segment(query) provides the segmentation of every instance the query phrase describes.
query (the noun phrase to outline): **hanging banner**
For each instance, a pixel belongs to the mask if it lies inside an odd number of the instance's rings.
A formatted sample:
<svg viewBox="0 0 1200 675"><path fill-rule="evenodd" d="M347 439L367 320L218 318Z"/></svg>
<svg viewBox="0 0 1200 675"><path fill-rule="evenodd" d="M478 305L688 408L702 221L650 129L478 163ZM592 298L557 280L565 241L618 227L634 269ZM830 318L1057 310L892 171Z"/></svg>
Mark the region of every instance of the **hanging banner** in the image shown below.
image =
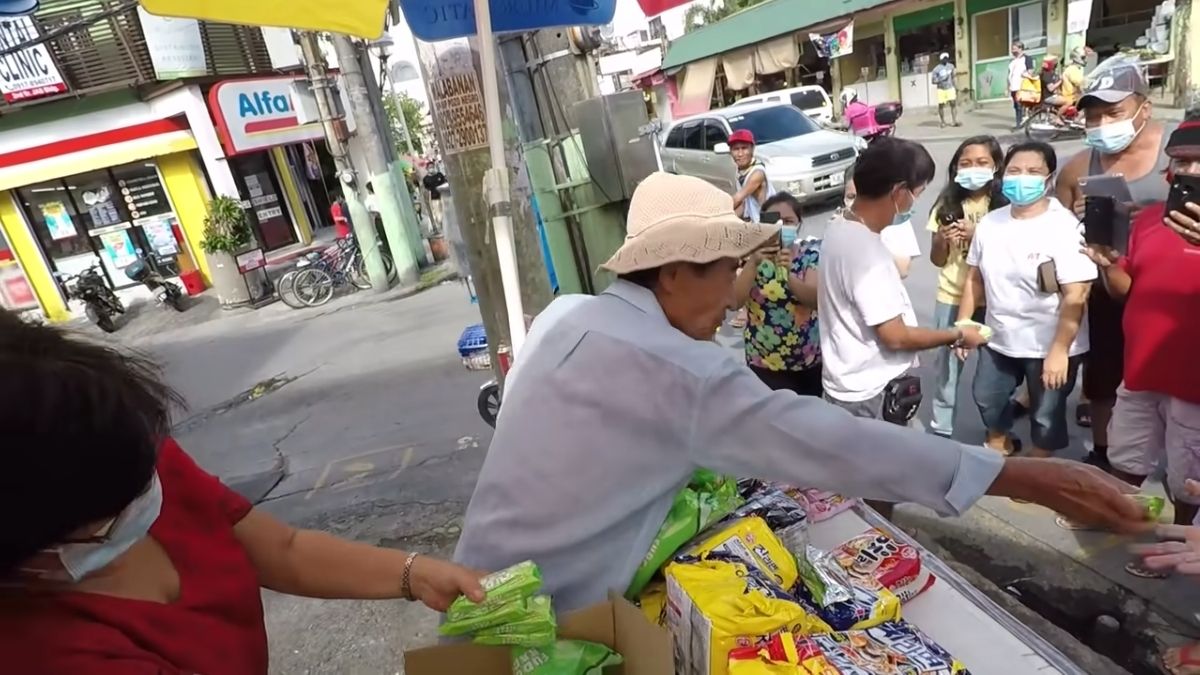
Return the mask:
<svg viewBox="0 0 1200 675"><path fill-rule="evenodd" d="M384 31L388 0L356 0L352 2L331 2L323 0L141 0L140 4L154 15L193 18L223 23L281 27L348 34L368 39L377 39Z"/></svg>
<svg viewBox="0 0 1200 675"><path fill-rule="evenodd" d="M0 92L9 103L34 99L66 92L68 89L43 42L0 58ZM7 49L40 37L38 30L31 17L26 16L17 18L0 20L0 47Z"/></svg>
<svg viewBox="0 0 1200 675"><path fill-rule="evenodd" d="M831 33L824 34L810 33L809 36L819 56L830 60L853 53L853 35L854 25L852 21L841 30Z"/></svg>
<svg viewBox="0 0 1200 675"><path fill-rule="evenodd" d="M139 5L138 15L156 76L160 80L167 80L203 76L207 74L207 64L199 24L195 19L158 17L149 13Z"/></svg>
<svg viewBox="0 0 1200 675"><path fill-rule="evenodd" d="M492 30L496 33L528 31L560 26L601 25L612 22L617 0L509 0L490 3ZM472 36L477 32L472 0L399 0L405 18L414 35L421 40L432 42L454 38Z"/></svg>

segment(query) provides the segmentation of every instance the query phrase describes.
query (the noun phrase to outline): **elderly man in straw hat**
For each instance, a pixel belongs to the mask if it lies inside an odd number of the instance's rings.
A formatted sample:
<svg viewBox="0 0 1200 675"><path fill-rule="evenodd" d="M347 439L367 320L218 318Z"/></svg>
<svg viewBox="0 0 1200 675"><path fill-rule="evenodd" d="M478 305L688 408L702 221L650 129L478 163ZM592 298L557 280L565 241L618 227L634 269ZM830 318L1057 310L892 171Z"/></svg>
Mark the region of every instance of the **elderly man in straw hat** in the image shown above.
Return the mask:
<svg viewBox="0 0 1200 675"><path fill-rule="evenodd" d="M1138 530L1143 511L1121 493L1120 482L1087 465L1048 459L1013 459L874 420L860 419L822 400L769 389L736 356L710 339L734 302L733 285L740 259L776 238L777 227L742 221L734 212L731 197L700 179L656 172L640 184L631 202L626 241L604 267L620 277L598 297L568 296L556 300L537 319L507 384L504 407L468 510L455 561L480 569L499 569L529 558L539 564L558 610L571 610L604 600L610 591L625 592L677 494L698 466L743 477L759 477L892 502L915 501L948 516L962 513L985 493L1032 499L1076 518L1122 530Z"/></svg>

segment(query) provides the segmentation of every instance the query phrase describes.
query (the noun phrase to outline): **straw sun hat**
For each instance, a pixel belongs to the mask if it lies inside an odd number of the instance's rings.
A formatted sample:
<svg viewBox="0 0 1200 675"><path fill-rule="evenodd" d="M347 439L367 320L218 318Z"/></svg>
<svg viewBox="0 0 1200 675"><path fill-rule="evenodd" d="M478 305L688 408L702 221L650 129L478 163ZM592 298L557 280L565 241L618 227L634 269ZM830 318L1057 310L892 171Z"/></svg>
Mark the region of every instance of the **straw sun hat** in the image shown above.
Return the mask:
<svg viewBox="0 0 1200 675"><path fill-rule="evenodd" d="M779 231L779 226L745 222L733 212L732 196L699 178L655 172L641 182L631 200L627 221L627 235L621 247L602 267L619 275L658 267L674 262L708 263L723 258L742 258L765 243Z"/></svg>

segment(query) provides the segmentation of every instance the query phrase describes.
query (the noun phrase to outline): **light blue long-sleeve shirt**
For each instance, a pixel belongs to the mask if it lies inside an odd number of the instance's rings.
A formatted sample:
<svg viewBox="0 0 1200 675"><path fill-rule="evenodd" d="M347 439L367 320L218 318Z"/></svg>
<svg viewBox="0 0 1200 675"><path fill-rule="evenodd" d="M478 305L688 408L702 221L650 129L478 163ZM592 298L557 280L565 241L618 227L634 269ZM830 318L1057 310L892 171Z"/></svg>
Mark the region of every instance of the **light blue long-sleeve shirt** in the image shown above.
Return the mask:
<svg viewBox="0 0 1200 675"><path fill-rule="evenodd" d="M756 477L887 501L922 503L944 515L961 514L981 497L1001 471L1000 455L878 421L859 419L819 399L770 390L731 352L714 343L695 340L672 328L652 292L619 279L598 297L568 296L555 300L537 320L507 382L502 412L467 513L455 560L475 568L495 570L532 558L542 569L546 591L554 596L557 611L567 611L605 600L610 589L623 594L667 514L674 496L698 466L741 477Z"/></svg>

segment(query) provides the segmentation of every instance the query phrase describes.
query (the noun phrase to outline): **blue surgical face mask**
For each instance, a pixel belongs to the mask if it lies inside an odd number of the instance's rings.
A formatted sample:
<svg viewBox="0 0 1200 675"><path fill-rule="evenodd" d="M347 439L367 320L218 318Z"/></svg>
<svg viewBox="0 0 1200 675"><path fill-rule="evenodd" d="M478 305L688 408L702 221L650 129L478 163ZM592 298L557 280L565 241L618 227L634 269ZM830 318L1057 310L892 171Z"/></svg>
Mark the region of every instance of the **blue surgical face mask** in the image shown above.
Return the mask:
<svg viewBox="0 0 1200 675"><path fill-rule="evenodd" d="M955 176L955 181L958 185L967 190L973 192L981 189L988 185L994 178L994 170L986 167L969 167L959 169Z"/></svg>
<svg viewBox="0 0 1200 675"><path fill-rule="evenodd" d="M61 564L72 581L78 582L90 574L102 569L129 550L133 545L147 536L151 527L160 515L162 504L162 488L156 472L146 491L135 499L113 522L104 541L92 543L70 543L59 546L57 552Z"/></svg>
<svg viewBox="0 0 1200 675"><path fill-rule="evenodd" d="M897 205L897 211L893 219L892 226L905 224L911 220L913 211L915 210L915 196L910 193L913 200L909 208L906 210L901 211Z"/></svg>
<svg viewBox="0 0 1200 675"><path fill-rule="evenodd" d="M1085 144L1103 154L1114 154L1122 151L1129 147L1145 125L1141 128L1135 127L1134 121L1142 110L1140 106L1131 118L1088 129L1086 133Z"/></svg>
<svg viewBox="0 0 1200 675"><path fill-rule="evenodd" d="M1047 178L1043 176L1031 175L1012 175L1003 177L1002 188L1003 194L1014 204L1020 206L1027 206L1045 197Z"/></svg>

